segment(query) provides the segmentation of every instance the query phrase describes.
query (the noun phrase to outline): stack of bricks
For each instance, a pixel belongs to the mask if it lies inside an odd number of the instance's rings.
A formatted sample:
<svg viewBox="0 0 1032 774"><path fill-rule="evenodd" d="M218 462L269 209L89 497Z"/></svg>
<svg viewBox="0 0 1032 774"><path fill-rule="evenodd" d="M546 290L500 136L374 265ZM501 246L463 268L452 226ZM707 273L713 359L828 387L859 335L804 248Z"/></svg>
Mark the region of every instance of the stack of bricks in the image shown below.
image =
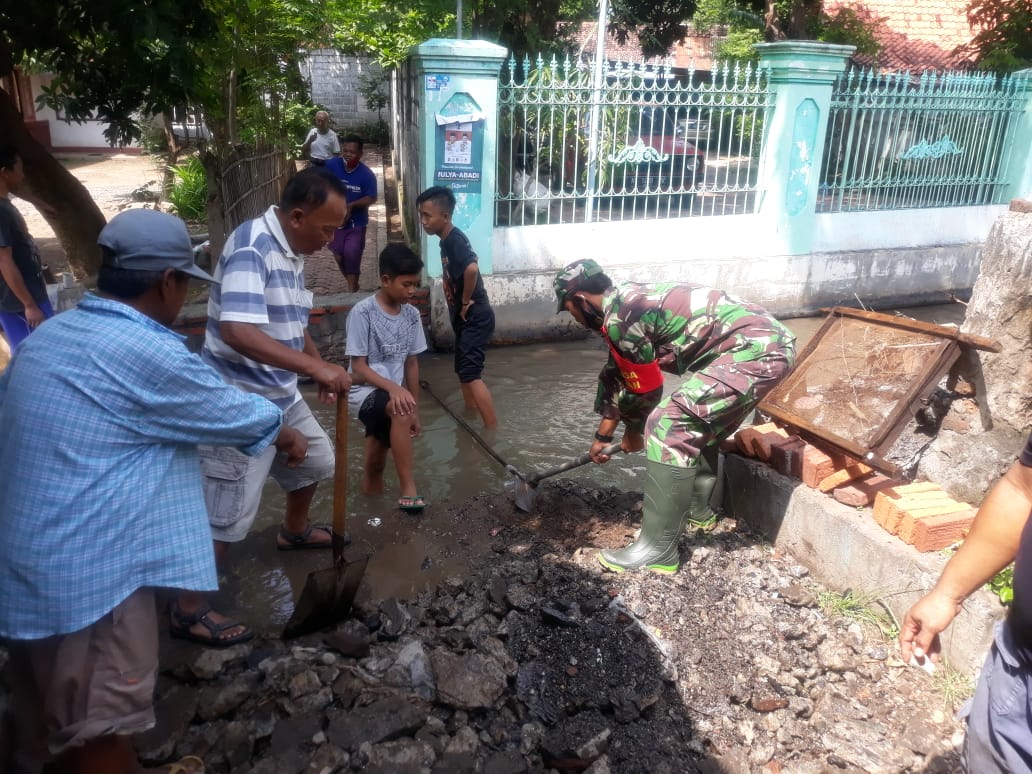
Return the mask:
<svg viewBox="0 0 1032 774"><path fill-rule="evenodd" d="M741 429L721 447L723 451L733 451L765 462L784 475L799 479L808 486L830 495L840 502L855 507L873 505L874 520L890 533L923 552L940 550L962 539L969 530L975 511L970 505L952 500L939 486L929 482L906 484L890 479L857 460L834 450L819 448L771 423Z"/></svg>

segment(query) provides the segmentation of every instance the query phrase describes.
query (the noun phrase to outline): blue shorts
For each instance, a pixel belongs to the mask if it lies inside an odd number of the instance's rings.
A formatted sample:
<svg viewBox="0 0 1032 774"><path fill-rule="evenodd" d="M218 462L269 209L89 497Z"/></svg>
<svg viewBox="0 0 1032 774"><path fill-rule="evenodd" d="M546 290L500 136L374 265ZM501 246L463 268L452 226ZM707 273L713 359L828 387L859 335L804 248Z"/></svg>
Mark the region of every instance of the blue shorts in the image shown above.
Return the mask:
<svg viewBox="0 0 1032 774"><path fill-rule="evenodd" d="M1032 650L1018 642L1009 623L997 624L994 641L983 668L974 696L960 713L967 716L967 734L964 753L969 773L985 774L1032 772L1032 708L1030 704L1032 676Z"/></svg>
<svg viewBox="0 0 1032 774"><path fill-rule="evenodd" d="M28 326L23 312L12 312L0 311L0 323L13 355L19 344L33 331ZM54 311L48 299L38 304L46 319L53 317Z"/></svg>
<svg viewBox="0 0 1032 774"><path fill-rule="evenodd" d="M473 304L465 321L453 316L452 322L456 337L455 346L455 371L461 383L467 383L480 379L484 366L486 349L495 328L495 318L493 310L489 305Z"/></svg>

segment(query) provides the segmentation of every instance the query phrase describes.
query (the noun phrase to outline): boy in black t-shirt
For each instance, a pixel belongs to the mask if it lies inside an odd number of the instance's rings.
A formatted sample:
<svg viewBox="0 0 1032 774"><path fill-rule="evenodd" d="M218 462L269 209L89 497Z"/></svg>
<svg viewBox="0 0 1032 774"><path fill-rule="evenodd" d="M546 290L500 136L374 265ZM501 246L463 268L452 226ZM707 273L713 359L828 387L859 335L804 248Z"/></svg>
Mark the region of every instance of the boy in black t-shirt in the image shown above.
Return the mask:
<svg viewBox="0 0 1032 774"><path fill-rule="evenodd" d="M494 331L495 319L478 267L477 256L465 234L451 223L457 199L448 187L434 186L421 193L416 200L421 224L426 233L440 237L444 289L455 336L455 371L459 378L466 409L478 411L486 428L498 426L492 396L482 378L486 346Z"/></svg>

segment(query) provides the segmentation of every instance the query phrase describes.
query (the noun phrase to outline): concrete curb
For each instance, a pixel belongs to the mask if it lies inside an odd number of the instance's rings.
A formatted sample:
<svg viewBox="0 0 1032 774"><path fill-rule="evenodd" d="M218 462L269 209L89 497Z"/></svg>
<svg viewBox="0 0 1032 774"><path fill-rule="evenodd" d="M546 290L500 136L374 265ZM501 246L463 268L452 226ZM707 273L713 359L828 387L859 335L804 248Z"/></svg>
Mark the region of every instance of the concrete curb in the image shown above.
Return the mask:
<svg viewBox="0 0 1032 774"><path fill-rule="evenodd" d="M848 589L880 598L901 622L907 609L935 584L948 557L941 552L921 553L892 536L874 522L870 508L853 508L781 474L765 464L730 453L725 458L724 508L728 513L768 537L776 547L792 554L820 583L838 592ZM951 627L942 634L942 651L953 667L970 674L979 670L992 640L994 623L1006 613L994 595L983 588L971 596Z"/></svg>

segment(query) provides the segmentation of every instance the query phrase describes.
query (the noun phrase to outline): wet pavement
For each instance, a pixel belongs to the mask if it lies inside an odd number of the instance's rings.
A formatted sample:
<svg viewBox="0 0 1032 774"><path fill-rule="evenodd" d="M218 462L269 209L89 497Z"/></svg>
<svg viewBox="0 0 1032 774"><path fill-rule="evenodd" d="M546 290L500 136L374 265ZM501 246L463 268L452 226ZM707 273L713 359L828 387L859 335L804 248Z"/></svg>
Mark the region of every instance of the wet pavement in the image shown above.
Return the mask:
<svg viewBox="0 0 1032 774"><path fill-rule="evenodd" d="M461 525L450 518L444 505L464 502L477 495L502 493L509 476L428 394L419 403L424 432L415 442L417 484L430 505L421 515L405 514L396 508L397 482L389 461L384 496L367 497L360 493L363 431L356 419L349 423L347 527L355 540L346 553L349 558L372 555L358 599L406 598L450 575L462 574L471 561L490 561L488 546L499 520L488 505L472 521L478 526L470 531L468 513ZM572 342L491 349L485 374L496 403L501 425L493 436L482 434L504 460L525 473L550 467L585 453L598 419L592 412L598 372L606 356L602 343L594 338ZM268 484L253 534L233 548L216 605L268 634L277 632L287 621L308 572L330 566L329 551L277 552L273 539L283 512L283 496L274 483ZM561 475L581 479L595 486L640 491L645 466L642 455L626 458L617 457L605 466L590 465ZM453 410L462 415L462 404L449 353L433 354L421 358L421 376ZM906 309L906 314L935 323L960 323L964 317L962 304ZM319 487L312 510L313 522L331 521L332 489L328 481ZM803 345L821 324L819 317L787 321ZM312 388L303 391L332 438L334 408L316 403ZM479 428L479 419L469 416L466 421ZM531 512L526 518L531 526L537 516ZM668 387L678 380L667 376Z"/></svg>

